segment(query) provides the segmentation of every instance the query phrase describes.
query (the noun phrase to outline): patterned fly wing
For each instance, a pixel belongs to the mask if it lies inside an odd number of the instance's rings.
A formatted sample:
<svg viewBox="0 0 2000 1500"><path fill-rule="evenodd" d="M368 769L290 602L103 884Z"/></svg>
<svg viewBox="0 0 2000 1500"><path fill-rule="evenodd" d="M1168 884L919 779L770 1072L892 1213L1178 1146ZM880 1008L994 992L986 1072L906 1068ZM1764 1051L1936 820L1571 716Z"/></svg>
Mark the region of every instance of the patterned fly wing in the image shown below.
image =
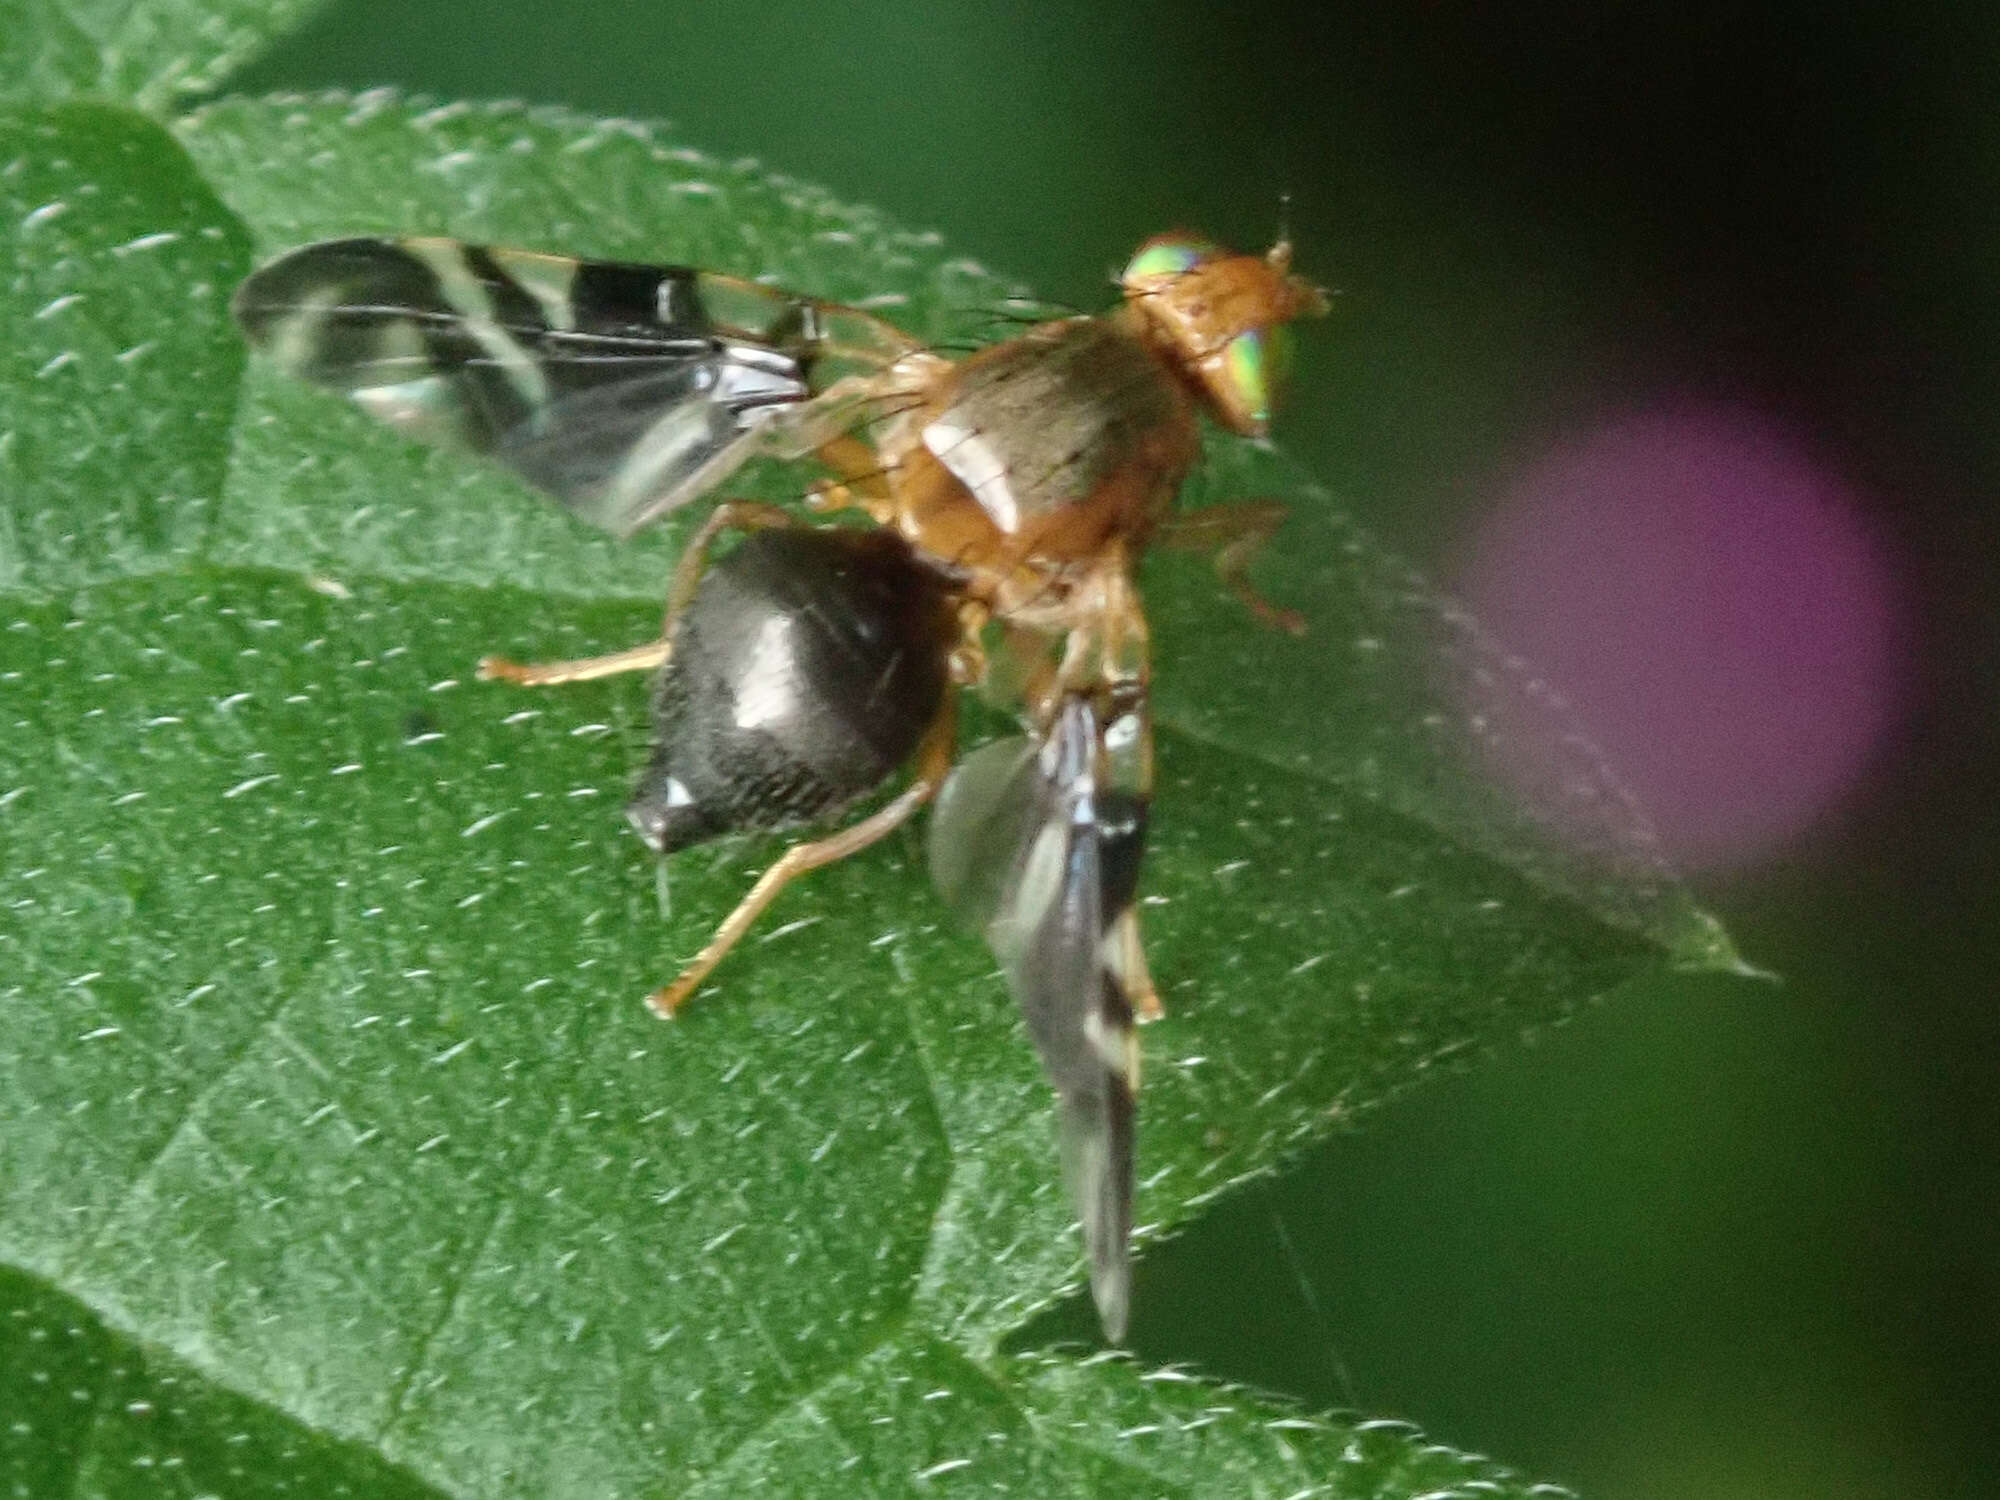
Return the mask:
<svg viewBox="0 0 2000 1500"><path fill-rule="evenodd" d="M981 928L1002 966L1058 1099L1064 1171L1083 1230L1092 1294L1108 1338L1122 1341L1129 1310L1135 1109L1140 1067L1132 1006L1115 965L1112 928L1133 901L1144 834L1144 803L1101 785L1099 717L1086 698L1068 699L1041 744L1013 737L984 746L956 766L937 801L929 835L933 879L949 904Z"/></svg>
<svg viewBox="0 0 2000 1500"><path fill-rule="evenodd" d="M774 416L809 402L842 376L878 372L917 347L908 337L866 314L725 276L684 268L591 261L428 238L360 239L321 242L291 252L249 276L235 296L234 313L250 342L289 373L347 394L378 418L414 437L489 455L598 525L623 535L709 490L748 458Z"/></svg>

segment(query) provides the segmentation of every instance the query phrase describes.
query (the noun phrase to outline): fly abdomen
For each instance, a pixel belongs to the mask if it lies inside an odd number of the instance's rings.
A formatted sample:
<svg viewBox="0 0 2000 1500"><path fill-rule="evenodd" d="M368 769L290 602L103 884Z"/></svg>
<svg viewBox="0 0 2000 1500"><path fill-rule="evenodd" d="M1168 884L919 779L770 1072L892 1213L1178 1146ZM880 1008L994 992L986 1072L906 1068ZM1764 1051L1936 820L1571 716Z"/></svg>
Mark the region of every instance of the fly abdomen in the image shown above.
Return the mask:
<svg viewBox="0 0 2000 1500"><path fill-rule="evenodd" d="M628 816L648 843L664 854L729 832L779 830L830 816L875 788L909 758L941 707L958 626L942 579L893 534L877 530L777 529L753 533L704 575L693 599L673 627L671 654L654 689L655 750L628 806Z"/></svg>

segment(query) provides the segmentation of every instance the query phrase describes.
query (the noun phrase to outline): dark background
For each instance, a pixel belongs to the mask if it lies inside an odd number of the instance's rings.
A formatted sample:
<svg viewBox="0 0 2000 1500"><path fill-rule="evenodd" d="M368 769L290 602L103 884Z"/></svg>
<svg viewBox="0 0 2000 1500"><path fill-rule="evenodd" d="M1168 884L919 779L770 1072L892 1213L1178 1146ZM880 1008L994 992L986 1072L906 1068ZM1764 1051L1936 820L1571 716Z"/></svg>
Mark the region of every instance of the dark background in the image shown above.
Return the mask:
<svg viewBox="0 0 2000 1500"><path fill-rule="evenodd" d="M1786 983L1672 978L1629 990L1557 1033L1415 1093L1144 1262L1134 1337L1139 1353L1390 1416L1598 1497L1917 1497L1992 1494L2000 1467L2000 1267L1996 986L1994 579L2000 271L2000 11L1981 6L1811 7L1411 4L1219 8L1167 0L1052 6L1037 18L980 3L757 5L347 0L241 77L245 89L394 85L447 98L513 97L676 122L694 145L747 156L885 209L1054 298L1093 308L1138 240L1179 224L1249 247L1269 242L1286 192L1301 265L1339 292L1334 320L1308 331L1283 438L1379 535L1446 575L1524 440L1660 394L1726 400L1777 419L1855 494L1900 600L1895 730L1809 829L1695 880L1750 956Z"/></svg>

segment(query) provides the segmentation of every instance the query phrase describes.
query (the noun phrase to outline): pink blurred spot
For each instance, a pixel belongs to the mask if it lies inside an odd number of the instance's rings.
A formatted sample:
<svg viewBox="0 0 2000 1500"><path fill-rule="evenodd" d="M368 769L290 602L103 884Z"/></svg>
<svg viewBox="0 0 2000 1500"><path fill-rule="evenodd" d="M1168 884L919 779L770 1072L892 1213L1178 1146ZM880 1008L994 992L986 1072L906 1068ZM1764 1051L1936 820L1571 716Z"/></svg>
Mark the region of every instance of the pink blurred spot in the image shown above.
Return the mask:
<svg viewBox="0 0 2000 1500"><path fill-rule="evenodd" d="M1755 416L1729 408L1685 405L1622 420L1538 460L1470 539L1458 591L1505 643L1534 663L1568 698L1617 773L1649 812L1669 853L1685 865L1714 866L1750 861L1813 825L1850 786L1897 716L1900 696L1896 587L1853 495L1785 433Z"/></svg>

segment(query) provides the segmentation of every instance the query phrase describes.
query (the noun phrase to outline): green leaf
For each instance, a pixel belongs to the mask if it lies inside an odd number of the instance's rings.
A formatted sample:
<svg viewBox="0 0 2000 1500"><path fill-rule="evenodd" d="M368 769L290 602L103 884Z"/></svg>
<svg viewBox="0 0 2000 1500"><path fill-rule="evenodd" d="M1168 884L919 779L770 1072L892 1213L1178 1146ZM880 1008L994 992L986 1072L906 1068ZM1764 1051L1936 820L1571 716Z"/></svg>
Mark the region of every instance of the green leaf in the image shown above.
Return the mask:
<svg viewBox="0 0 2000 1500"><path fill-rule="evenodd" d="M323 0L0 0L0 100L53 102L78 95L131 103L152 111L163 110L176 99L214 88L232 69L316 10Z"/></svg>
<svg viewBox="0 0 2000 1500"><path fill-rule="evenodd" d="M989 1490L1004 1483L1020 1494L1307 1494L1322 1486L1346 1496L1523 1494L1498 1466L1415 1441L1405 1424L1381 1421L1356 1428L1272 1412L1268 1401L1170 1371L1143 1374L1127 1362L1018 1359L989 1372L937 1339L913 1338L880 1348L754 1434L685 1493L696 1497L759 1493L817 1496L853 1490ZM130 1497L212 1495L244 1500L304 1494L388 1500L430 1500L444 1493L388 1463L365 1445L338 1441L219 1386L185 1364L117 1334L80 1303L27 1276L0 1269L0 1409L9 1417L8 1441L0 1441L0 1483L10 1495ZM1527 1494L1560 1495L1544 1485Z"/></svg>
<svg viewBox="0 0 2000 1500"><path fill-rule="evenodd" d="M112 1330L82 1304L28 1276L0 1268L0 1409L8 1423L0 1438L0 1493L21 1497L227 1496L231 1500L300 1495L363 1496L371 1500L433 1500L438 1493L357 1445L338 1442L219 1386L182 1362L159 1354Z"/></svg>
<svg viewBox="0 0 2000 1500"><path fill-rule="evenodd" d="M49 111L0 112L0 225L5 225L13 273L0 284L0 391L0 589L46 594L198 556L225 479L244 353L227 326L224 303L248 264L248 239L164 130L115 107L72 105Z"/></svg>
<svg viewBox="0 0 2000 1500"><path fill-rule="evenodd" d="M128 1384L173 1380L188 1454L211 1454L239 1424L273 1453L321 1455L367 1493L575 1495L956 1488L1105 1493L1529 1494L1522 1481L1385 1424L1303 1419L1277 1402L1125 1362L1001 1354L1001 1340L1075 1281L1077 1245L1055 1177L1050 1098L985 950L947 928L908 839L817 874L786 898L680 1025L662 1027L637 1002L703 940L771 850L694 851L673 863L670 915L616 805L646 743L644 683L619 679L536 695L471 680L480 654L584 655L650 634L671 538L615 549L498 475L407 447L332 400L239 368L218 295L256 246L390 228L715 266L879 306L929 337L967 328L1007 288L934 244L781 178L715 163L645 127L506 108L423 109L375 97L220 104L177 128L193 164L138 119L100 110L17 117L7 152L48 175L27 197L80 207L5 220L32 288L7 308L12 341L71 286L77 400L55 399L32 356L5 366L6 479L8 627L0 644L0 1253L16 1327L77 1326L90 1421L53 1406L7 1459L26 1473L109 1473L132 1424L114 1416ZM1721 937L1660 869L1600 765L1572 744L1558 813L1595 812L1608 852L1562 845L1484 786L1478 760L1569 726L1523 686L1512 719L1453 707L1452 683L1518 684L1515 669L1267 452L1219 446L1205 483L1289 495L1298 525L1265 582L1317 621L1303 644L1256 632L1198 568L1149 574L1164 725L1146 920L1169 1019L1148 1031L1140 1212L1158 1234L1447 1058L1511 1038L1664 961L1726 962ZM212 293L190 298L118 245L168 206ZM106 1493L184 1493L157 1462L119 1468ZM59 1381L58 1339L16 1344ZM135 494L194 496L136 524ZM773 471L749 481L782 498L798 479ZM115 358L150 339L172 359Z"/></svg>

